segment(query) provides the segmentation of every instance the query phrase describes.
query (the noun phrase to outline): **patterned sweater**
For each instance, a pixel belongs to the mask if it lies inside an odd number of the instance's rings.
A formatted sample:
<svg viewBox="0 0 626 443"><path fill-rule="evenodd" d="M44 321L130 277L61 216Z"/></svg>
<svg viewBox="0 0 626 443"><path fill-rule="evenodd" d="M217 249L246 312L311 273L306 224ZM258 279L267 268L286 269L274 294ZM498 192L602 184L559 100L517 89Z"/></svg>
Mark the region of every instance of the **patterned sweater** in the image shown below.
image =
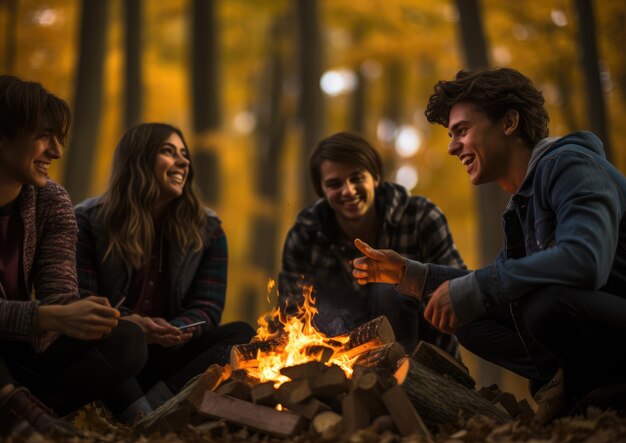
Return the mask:
<svg viewBox="0 0 626 443"><path fill-rule="evenodd" d="M28 341L38 353L42 352L61 334L50 331L35 331L35 319L39 305L65 304L78 299L75 258L77 229L71 201L65 189L49 179L45 187L39 188L29 185L24 185L18 197L19 213L24 226L22 269L28 294L23 294L23 300L7 300L5 293L0 284L0 340Z"/></svg>

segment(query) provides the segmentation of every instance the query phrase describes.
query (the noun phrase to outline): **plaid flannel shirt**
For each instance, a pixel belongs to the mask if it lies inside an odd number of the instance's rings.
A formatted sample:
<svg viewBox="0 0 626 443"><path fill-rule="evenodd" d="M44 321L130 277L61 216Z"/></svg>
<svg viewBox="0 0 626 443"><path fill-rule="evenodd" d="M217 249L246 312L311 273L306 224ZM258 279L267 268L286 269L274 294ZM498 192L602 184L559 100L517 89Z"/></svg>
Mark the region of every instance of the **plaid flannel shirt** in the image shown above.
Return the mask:
<svg viewBox="0 0 626 443"><path fill-rule="evenodd" d="M302 301L302 285L313 285L318 310L339 303L353 303L349 307L355 326L371 319L366 300L370 285L360 286L352 276L351 260L362 255L351 241L342 238L333 211L327 202L322 199L312 206L301 211L294 225L288 233L283 250L282 268L279 278L279 306L287 315L292 314ZM454 243L444 214L428 199L418 196L410 196L404 188L396 184L384 182L376 189L375 205L382 222L382 230L374 247L394 250L408 258L426 263L435 263L462 269L466 267ZM442 333L423 320L427 333L424 339L440 347L452 355L458 356L458 343L455 337ZM420 319L426 305L420 302Z"/></svg>
<svg viewBox="0 0 626 443"><path fill-rule="evenodd" d="M205 232L205 244L201 251L182 250L175 245L170 244L165 272L169 272L170 292L170 299L166 302L172 317L167 319L175 327L202 321L207 321L195 329L194 336L199 336L211 332L219 325L225 303L228 255L226 236L221 227L221 222L214 212L207 209L207 224ZM113 305L128 291L133 269L122 263L113 263L110 259L102 260L107 244L98 215L98 198L92 198L76 206L75 211L78 225L77 264L78 283L81 296L93 294L108 297ZM127 309L122 307L123 315L132 313Z"/></svg>

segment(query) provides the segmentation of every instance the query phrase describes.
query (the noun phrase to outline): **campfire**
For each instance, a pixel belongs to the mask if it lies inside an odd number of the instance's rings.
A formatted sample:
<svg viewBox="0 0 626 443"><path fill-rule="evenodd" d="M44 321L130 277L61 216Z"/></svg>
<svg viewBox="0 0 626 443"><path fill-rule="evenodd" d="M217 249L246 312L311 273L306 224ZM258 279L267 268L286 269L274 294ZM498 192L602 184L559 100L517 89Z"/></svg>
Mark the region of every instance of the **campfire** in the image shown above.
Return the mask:
<svg viewBox="0 0 626 443"><path fill-rule="evenodd" d="M303 303L299 306L296 314L286 318L278 308L274 308L270 313L259 318L258 323L257 335L247 347L236 346L231 353L231 364L234 370L244 368L249 376L262 382L275 381L274 387L278 388L283 383L290 381L289 377L281 374L281 369L298 365L313 361L323 362L328 366L333 364L339 366L349 378L352 374L354 364L357 358L354 352L349 352L344 346L351 340L349 335L337 336L330 338L315 328L313 320L318 311L316 307L311 286L304 286L303 291ZM363 352L376 347L377 343L365 343L359 351ZM275 286L274 281L270 279L268 286L268 294ZM256 354L253 359L247 358L250 354L250 350L256 350Z"/></svg>
<svg viewBox="0 0 626 443"><path fill-rule="evenodd" d="M394 432L404 436L417 435L425 441L432 441L431 435L439 426L456 422L459 418L481 414L501 423L515 418L532 416L532 410L526 401L517 402L511 394L501 392L494 387L476 392L474 381L463 364L433 345L421 341L409 357L395 339L392 327L386 317L378 317L341 336L328 337L314 327L314 318L317 312L311 286L303 289L303 301L296 315L285 317L277 308L259 318L258 334L250 343L233 346L229 364L211 366L177 395L137 425L137 430L142 433L174 430L184 424L197 423L218 419L270 435L289 437L304 432L315 432L327 439L335 439L367 428L376 432ZM270 280L268 291L275 286Z"/></svg>

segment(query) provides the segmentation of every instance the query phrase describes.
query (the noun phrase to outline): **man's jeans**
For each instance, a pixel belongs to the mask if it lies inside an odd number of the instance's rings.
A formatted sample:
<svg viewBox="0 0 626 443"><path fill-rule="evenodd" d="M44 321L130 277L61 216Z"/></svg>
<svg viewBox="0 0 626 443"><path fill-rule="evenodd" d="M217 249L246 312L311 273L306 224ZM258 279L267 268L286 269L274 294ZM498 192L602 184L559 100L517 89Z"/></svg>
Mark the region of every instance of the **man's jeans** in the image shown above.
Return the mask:
<svg viewBox="0 0 626 443"><path fill-rule="evenodd" d="M456 334L461 344L470 351L489 361L506 368L530 380L532 394L552 377L559 367L563 368L566 394L579 398L594 389L618 383L626 383L626 353L623 349L626 336L626 299L611 294L556 285L543 288L518 300L510 305L490 310L484 317L461 326L457 329Z"/></svg>

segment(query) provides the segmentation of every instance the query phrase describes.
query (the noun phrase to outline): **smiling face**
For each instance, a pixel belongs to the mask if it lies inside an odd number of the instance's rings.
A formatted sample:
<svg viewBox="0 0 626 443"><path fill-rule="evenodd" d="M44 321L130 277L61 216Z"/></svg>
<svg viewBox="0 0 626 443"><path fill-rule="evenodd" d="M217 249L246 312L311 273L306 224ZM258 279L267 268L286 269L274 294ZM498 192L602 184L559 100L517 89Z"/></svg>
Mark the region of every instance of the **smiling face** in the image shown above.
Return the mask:
<svg viewBox="0 0 626 443"><path fill-rule="evenodd" d="M484 113L477 110L472 103L457 103L451 108L449 118L449 135L451 139L448 149L448 153L459 158L466 169L471 181L475 185L491 182L496 182L500 183L506 180L510 162L511 149L510 148L512 130L507 117L503 117L500 121L494 122Z"/></svg>
<svg viewBox="0 0 626 443"><path fill-rule="evenodd" d="M155 158L154 169L154 175L160 191L160 203L166 203L177 197L181 196L188 177L190 161L187 149L183 142L178 134L172 133L159 149Z"/></svg>
<svg viewBox="0 0 626 443"><path fill-rule="evenodd" d="M17 187L28 184L40 187L45 187L48 176L48 169L51 162L60 158L62 154L60 145L50 131L44 130L34 133L19 133L11 139L4 137L0 137L0 180L6 185Z"/></svg>
<svg viewBox="0 0 626 443"><path fill-rule="evenodd" d="M360 220L369 212L375 210L375 189L379 182L369 171L360 169L353 165L333 162L325 159L320 166L321 185L324 196L334 211L339 220L354 221Z"/></svg>

